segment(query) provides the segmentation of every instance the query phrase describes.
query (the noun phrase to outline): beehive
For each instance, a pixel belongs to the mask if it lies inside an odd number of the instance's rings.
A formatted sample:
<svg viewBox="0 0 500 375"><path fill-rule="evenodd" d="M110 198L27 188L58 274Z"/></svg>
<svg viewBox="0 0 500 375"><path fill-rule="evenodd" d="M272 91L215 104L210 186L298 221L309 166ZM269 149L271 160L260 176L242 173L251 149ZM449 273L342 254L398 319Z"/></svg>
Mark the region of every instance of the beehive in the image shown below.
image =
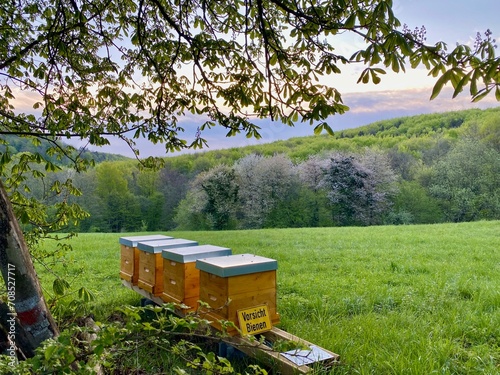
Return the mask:
<svg viewBox="0 0 500 375"><path fill-rule="evenodd" d="M161 296L162 300L166 302L172 302L180 304L185 304L191 308L185 311L192 311L196 309L200 291L200 272L196 267L196 260L204 258L208 258L231 255L231 249L210 245L203 245L191 247L163 250L162 254L163 260L163 292Z"/></svg>
<svg viewBox="0 0 500 375"><path fill-rule="evenodd" d="M130 282L134 285L137 285L139 271L139 251L137 247L138 242L142 242L172 239L172 237L161 235L149 235L145 236L120 237L119 241L121 249L121 259L120 278Z"/></svg>
<svg viewBox="0 0 500 375"><path fill-rule="evenodd" d="M139 273L137 286L157 296L161 295L163 288L163 266L162 251L171 248L179 248L199 245L196 241L194 241L183 239L167 239L158 241L138 242L137 246L139 251Z"/></svg>
<svg viewBox="0 0 500 375"><path fill-rule="evenodd" d="M211 309L206 312L208 319L212 320L212 324L216 329L221 329L221 325L217 320L228 320L238 326L238 320L237 311L262 305L267 305L272 325L279 324L279 316L277 312L276 274L277 266L277 261L272 259L250 254L235 255L197 260L196 266L200 271L200 300L210 305ZM233 336L237 331L229 329L228 333Z"/></svg>

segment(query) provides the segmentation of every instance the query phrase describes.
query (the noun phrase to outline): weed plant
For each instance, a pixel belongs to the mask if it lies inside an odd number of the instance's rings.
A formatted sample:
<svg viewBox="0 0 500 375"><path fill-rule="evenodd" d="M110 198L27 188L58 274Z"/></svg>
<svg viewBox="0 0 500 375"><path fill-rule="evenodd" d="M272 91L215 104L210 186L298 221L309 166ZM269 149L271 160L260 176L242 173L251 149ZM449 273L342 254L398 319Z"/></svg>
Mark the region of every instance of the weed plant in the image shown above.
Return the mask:
<svg viewBox="0 0 500 375"><path fill-rule="evenodd" d="M206 232L172 232L163 234L231 248L235 254L251 253L278 260L278 310L281 316L280 328L339 354L342 364L330 371L338 374L500 374L500 221L469 223L407 226L388 226L353 228L272 229L266 230ZM100 234L80 234L72 243L74 250L69 254L73 261L64 268L67 274L74 277L75 286L86 286L97 296L90 309L97 319L105 319L119 305L139 305L141 296L122 286L119 277L120 258L119 237L145 233ZM48 291L54 278L40 269L42 283Z"/></svg>

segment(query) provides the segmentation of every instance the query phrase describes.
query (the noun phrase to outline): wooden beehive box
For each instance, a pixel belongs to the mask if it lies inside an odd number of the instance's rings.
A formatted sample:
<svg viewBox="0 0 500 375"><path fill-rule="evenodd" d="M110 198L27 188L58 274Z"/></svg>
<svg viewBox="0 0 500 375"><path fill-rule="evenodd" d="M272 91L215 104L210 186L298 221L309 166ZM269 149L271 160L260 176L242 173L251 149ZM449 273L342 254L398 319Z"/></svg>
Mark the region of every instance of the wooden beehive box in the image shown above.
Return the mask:
<svg viewBox="0 0 500 375"><path fill-rule="evenodd" d="M210 305L211 309L206 312L214 327L220 330L222 325L217 320L230 321L239 326L237 311L262 305L266 305L268 309L271 323L275 325L279 323L279 315L277 311L277 299L276 280L277 260L248 254L235 255L197 260L196 266L200 271L200 300ZM237 334L235 330L227 329L230 335Z"/></svg>
<svg viewBox="0 0 500 375"><path fill-rule="evenodd" d="M138 242L139 256L139 271L137 287L138 287L151 293L156 296L162 295L163 287L163 266L162 251L171 248L179 248L199 245L196 241L194 241L183 239L167 239L165 240L142 242Z"/></svg>
<svg viewBox="0 0 500 375"><path fill-rule="evenodd" d="M180 304L185 304L191 308L185 311L191 311L196 310L198 304L200 289L200 272L196 267L196 260L204 258L208 258L231 255L232 253L231 249L212 245L196 246L163 250L162 254L163 260L163 292L161 296L162 300L166 302L172 302Z"/></svg>
<svg viewBox="0 0 500 375"><path fill-rule="evenodd" d="M134 285L137 285L139 272L139 251L137 247L138 242L154 241L161 240L172 239L172 237L161 235L147 235L145 236L141 236L121 237L119 240L121 251L121 257L120 278L130 282Z"/></svg>

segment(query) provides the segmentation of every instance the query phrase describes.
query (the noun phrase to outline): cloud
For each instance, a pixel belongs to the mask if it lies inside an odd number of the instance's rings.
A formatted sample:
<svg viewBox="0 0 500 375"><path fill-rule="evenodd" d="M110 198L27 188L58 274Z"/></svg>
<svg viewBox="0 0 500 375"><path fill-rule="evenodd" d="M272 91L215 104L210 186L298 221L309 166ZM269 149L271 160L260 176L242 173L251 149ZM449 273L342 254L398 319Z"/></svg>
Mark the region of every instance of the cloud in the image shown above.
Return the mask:
<svg viewBox="0 0 500 375"><path fill-rule="evenodd" d="M433 100L429 100L432 88L417 88L405 90L393 90L365 93L353 93L344 95L344 103L349 106L351 114L370 113L379 113L389 110L404 113L410 113L415 114L439 112L462 110L474 108L479 108L483 109L500 105L495 99L493 94L476 103L472 103L469 96L464 93L452 100L452 88L445 88L439 97Z"/></svg>

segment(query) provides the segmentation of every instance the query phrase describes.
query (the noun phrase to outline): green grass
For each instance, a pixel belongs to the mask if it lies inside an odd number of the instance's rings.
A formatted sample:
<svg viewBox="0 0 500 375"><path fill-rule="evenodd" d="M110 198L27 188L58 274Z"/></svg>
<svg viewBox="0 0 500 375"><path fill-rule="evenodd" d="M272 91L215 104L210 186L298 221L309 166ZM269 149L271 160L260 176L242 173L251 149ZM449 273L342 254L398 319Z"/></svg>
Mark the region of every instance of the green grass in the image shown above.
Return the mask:
<svg viewBox="0 0 500 375"><path fill-rule="evenodd" d="M338 374L500 374L500 221L457 224L347 228L282 229L245 231L207 232L171 232L166 234L210 244L231 247L234 253L252 253L278 260L278 310L281 316L281 328L339 354L343 364L332 372ZM76 264L84 267L84 273L75 280L75 285L84 285L96 292L97 298L93 311L99 319L104 317L121 304L139 305L140 296L122 286L119 277L119 238L126 234L81 234L72 241L74 250L71 254ZM52 278L45 274L41 276L43 285L49 286ZM76 265L69 265L68 272L76 275Z"/></svg>

